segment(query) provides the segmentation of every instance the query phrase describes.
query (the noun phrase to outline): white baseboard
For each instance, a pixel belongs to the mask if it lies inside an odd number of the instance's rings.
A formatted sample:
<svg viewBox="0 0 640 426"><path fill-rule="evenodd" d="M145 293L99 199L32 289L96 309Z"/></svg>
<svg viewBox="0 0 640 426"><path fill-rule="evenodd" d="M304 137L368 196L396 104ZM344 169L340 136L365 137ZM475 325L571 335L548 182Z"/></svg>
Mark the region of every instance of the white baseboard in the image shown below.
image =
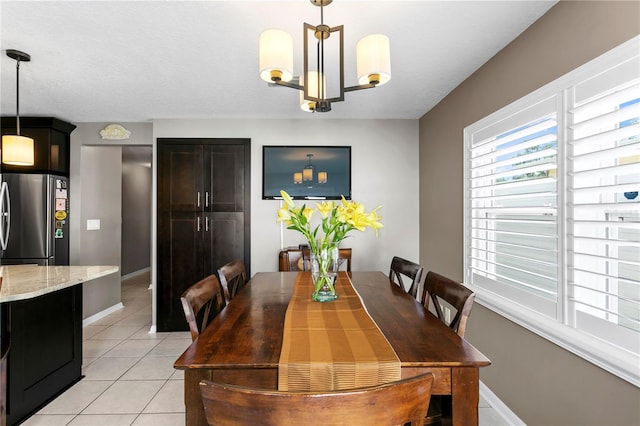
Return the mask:
<svg viewBox="0 0 640 426"><path fill-rule="evenodd" d="M137 276L150 271L152 269L149 267L147 267L127 274L122 276L121 279L124 280Z"/></svg>
<svg viewBox="0 0 640 426"><path fill-rule="evenodd" d="M156 329L156 325L152 325L150 328L150 331L149 329L148 334L152 334L156 333L157 327Z"/></svg>
<svg viewBox="0 0 640 426"><path fill-rule="evenodd" d="M481 397L485 399L489 405L493 408L498 415L502 417L507 424L514 426L526 426L526 424L505 404L480 380L479 386L479 390Z"/></svg>
<svg viewBox="0 0 640 426"><path fill-rule="evenodd" d="M121 301L120 303L114 305L83 320L82 325L83 327L91 324L95 322L120 309L125 308Z"/></svg>

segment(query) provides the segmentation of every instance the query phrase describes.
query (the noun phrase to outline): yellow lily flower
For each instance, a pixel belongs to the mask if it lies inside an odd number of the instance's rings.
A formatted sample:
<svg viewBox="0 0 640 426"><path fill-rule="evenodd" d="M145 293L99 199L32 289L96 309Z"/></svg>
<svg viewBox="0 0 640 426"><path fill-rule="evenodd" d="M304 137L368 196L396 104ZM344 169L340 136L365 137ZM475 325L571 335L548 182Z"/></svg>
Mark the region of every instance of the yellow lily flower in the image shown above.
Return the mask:
<svg viewBox="0 0 640 426"><path fill-rule="evenodd" d="M333 201L327 202L326 201L317 204L317 209L320 213L322 217L323 218L327 218L331 213L335 207L335 203Z"/></svg>
<svg viewBox="0 0 640 426"><path fill-rule="evenodd" d="M281 189L280 193L283 199L289 208L295 207L295 205L289 194L286 191L282 190Z"/></svg>
<svg viewBox="0 0 640 426"><path fill-rule="evenodd" d="M288 225L291 221L291 213L288 209L287 207L283 207L277 210L277 223L284 222L282 221L287 222Z"/></svg>
<svg viewBox="0 0 640 426"><path fill-rule="evenodd" d="M308 220L309 222L314 212L313 208L305 207L304 211L302 211L302 215Z"/></svg>

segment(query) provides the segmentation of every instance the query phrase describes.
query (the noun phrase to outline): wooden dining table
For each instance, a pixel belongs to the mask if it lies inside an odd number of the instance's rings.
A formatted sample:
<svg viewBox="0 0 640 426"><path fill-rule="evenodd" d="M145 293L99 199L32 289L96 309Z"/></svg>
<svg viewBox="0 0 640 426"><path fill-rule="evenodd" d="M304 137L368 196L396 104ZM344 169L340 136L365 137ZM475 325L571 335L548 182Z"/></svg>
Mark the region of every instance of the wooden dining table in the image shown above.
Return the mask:
<svg viewBox="0 0 640 426"><path fill-rule="evenodd" d="M175 362L174 367L184 371L184 396L187 425L207 425L198 383L204 379L244 386L276 390L285 316L297 274L309 274L309 272L262 272L254 275L242 291L234 298ZM452 424L457 425L478 425L479 368L490 364L489 360L469 343L460 337L379 271L355 272L351 273L351 280L367 311L396 353L401 363L401 376L405 379L428 371L434 375L433 395L452 395Z"/></svg>

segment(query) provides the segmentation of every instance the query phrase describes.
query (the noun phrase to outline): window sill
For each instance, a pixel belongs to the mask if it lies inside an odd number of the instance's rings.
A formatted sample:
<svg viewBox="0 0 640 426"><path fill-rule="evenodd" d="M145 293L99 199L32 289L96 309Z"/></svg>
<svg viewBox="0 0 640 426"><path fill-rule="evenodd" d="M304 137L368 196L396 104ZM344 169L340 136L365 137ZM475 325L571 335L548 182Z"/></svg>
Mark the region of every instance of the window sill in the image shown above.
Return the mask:
<svg viewBox="0 0 640 426"><path fill-rule="evenodd" d="M622 379L640 388L640 355L618 347L609 343L535 313L528 309L483 288L478 286L466 285L476 293L476 302L494 312L534 333Z"/></svg>

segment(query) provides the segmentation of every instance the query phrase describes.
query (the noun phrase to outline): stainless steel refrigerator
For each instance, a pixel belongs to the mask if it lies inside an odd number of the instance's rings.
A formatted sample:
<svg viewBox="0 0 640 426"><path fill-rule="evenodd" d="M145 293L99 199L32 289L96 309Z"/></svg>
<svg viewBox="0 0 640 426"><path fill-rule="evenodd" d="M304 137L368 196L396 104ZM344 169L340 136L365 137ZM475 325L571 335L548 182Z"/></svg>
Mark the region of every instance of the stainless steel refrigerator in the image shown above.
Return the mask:
<svg viewBox="0 0 640 426"><path fill-rule="evenodd" d="M67 177L47 174L26 174L2 173L3 184L0 193L0 222L0 239L2 250L0 264L6 265L17 264L33 264L45 266L69 264L69 236L68 232L69 196L69 186Z"/></svg>

